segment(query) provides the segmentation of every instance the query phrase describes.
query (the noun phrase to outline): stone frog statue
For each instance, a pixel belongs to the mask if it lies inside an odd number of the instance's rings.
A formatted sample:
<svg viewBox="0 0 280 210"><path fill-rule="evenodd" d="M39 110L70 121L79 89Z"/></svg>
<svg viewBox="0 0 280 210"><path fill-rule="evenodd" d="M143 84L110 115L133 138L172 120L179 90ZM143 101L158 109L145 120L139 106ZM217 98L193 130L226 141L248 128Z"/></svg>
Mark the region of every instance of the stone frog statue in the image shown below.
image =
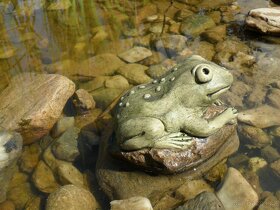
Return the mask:
<svg viewBox="0 0 280 210"><path fill-rule="evenodd" d="M226 69L206 60L199 56L193 55L177 65L164 76L147 84L140 85L134 87L123 95L118 102L113 112L116 121L115 132L117 144L124 150L128 151L139 150L143 148L154 148L187 149L192 143L193 137L207 137L215 133L226 124L234 121L237 115L237 110L233 108L228 108L217 116L210 120L203 119L203 116L208 107L217 102L220 95L229 89L233 81L233 76Z"/></svg>

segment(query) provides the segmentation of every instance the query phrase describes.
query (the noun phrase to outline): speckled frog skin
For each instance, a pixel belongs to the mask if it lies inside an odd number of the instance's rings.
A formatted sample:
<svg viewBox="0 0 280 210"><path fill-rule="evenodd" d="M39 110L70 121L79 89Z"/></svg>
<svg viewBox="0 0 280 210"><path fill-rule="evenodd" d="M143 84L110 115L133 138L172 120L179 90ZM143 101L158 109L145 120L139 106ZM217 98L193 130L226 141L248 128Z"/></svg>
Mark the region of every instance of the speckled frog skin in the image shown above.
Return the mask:
<svg viewBox="0 0 280 210"><path fill-rule="evenodd" d="M175 66L172 70L162 77L147 84L136 86L123 95L114 109L114 117L116 121L115 131L118 145L124 150L138 150L144 148L170 148L185 149L192 145L192 137L208 137L220 129L227 123L231 122L236 118L237 112L234 108L228 108L219 115L209 121L203 118L204 113L208 107L217 101L219 96L224 92L229 89L233 81L233 77L226 69L206 60L199 56L194 55Z"/></svg>

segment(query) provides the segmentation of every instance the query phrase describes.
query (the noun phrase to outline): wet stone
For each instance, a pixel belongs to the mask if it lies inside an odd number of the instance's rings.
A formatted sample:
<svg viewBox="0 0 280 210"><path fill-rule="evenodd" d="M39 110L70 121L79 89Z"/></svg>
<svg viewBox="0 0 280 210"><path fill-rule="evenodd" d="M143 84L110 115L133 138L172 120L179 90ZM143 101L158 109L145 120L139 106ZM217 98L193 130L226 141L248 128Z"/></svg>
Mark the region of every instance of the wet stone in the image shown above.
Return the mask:
<svg viewBox="0 0 280 210"><path fill-rule="evenodd" d="M252 187L241 174L239 171L233 168L229 168L228 172L225 178L221 188L217 193L217 196L222 203L224 205L225 209L252 209L257 205L258 201L258 196L254 189Z"/></svg>
<svg viewBox="0 0 280 210"><path fill-rule="evenodd" d="M162 76L169 70L161 64L157 64L159 65L154 65L150 66L148 70L147 69L147 74L154 79Z"/></svg>
<svg viewBox="0 0 280 210"><path fill-rule="evenodd" d="M202 32L202 37L207 41L211 43L216 43L222 41L226 38L226 25L221 25L217 26L207 30L203 33Z"/></svg>
<svg viewBox="0 0 280 210"><path fill-rule="evenodd" d="M55 138L59 136L63 133L69 128L73 127L75 122L75 121L74 117L68 117L62 116L56 123L52 129L51 134L52 137Z"/></svg>
<svg viewBox="0 0 280 210"><path fill-rule="evenodd" d="M52 146L52 151L54 154L58 159L67 161L71 162L75 160L79 155L80 154L78 148L78 136L80 131L81 130L75 127L72 127L65 131L55 142Z"/></svg>
<svg viewBox="0 0 280 210"><path fill-rule="evenodd" d="M271 139L269 135L266 132L259 128L253 126L243 125L241 126L240 127L240 133L248 139L250 145L251 144L257 147L262 148L266 146L271 144Z"/></svg>
<svg viewBox="0 0 280 210"><path fill-rule="evenodd" d="M87 210L91 210L95 209L99 206L98 205L95 199L92 194L88 191L82 188L72 185L66 185L61 187L54 192L50 194L47 200L46 206L46 210L67 210L72 209Z"/></svg>
<svg viewBox="0 0 280 210"><path fill-rule="evenodd" d="M91 92L95 90L100 88L105 87L105 83L106 79L111 78L108 76L98 76L93 79L87 82L80 83L79 86L80 89L84 89L89 92Z"/></svg>
<svg viewBox="0 0 280 210"><path fill-rule="evenodd" d="M82 89L78 89L74 94L73 97L72 102L73 100L73 104L78 114L83 114L89 111L90 110L95 108L95 102L93 98L86 90Z"/></svg>
<svg viewBox="0 0 280 210"><path fill-rule="evenodd" d="M256 108L251 109L243 111L238 114L238 120L240 121L259 128L266 128L278 125L280 125L280 113L279 109L266 105L263 105Z"/></svg>
<svg viewBox="0 0 280 210"><path fill-rule="evenodd" d="M280 201L277 199L278 198L272 195L271 195L267 197L266 197L264 201L259 205L258 210L276 210L280 209Z"/></svg>
<svg viewBox="0 0 280 210"><path fill-rule="evenodd" d="M280 177L280 159L279 159L275 161L270 164L270 167L275 174L279 177Z"/></svg>
<svg viewBox="0 0 280 210"><path fill-rule="evenodd" d="M13 202L11 201L5 200L7 201L5 201L1 203L0 204L0 209L3 210L15 210L15 206Z"/></svg>
<svg viewBox="0 0 280 210"><path fill-rule="evenodd" d="M190 47L190 50L194 53L192 54L197 54L201 56L206 59L211 61L215 54L215 52L214 45L210 43L205 41L201 41L198 45L194 42Z"/></svg>
<svg viewBox="0 0 280 210"><path fill-rule="evenodd" d="M267 166L267 162L262 158L258 157L253 157L249 159L248 164L248 168L253 172L257 172L262 169L266 167Z"/></svg>
<svg viewBox="0 0 280 210"><path fill-rule="evenodd" d="M143 65L137 64L127 64L123 66L116 72L118 73L126 78L129 82L131 84L135 85L147 83L151 81L151 79L146 73L146 69L147 71L148 67Z"/></svg>
<svg viewBox="0 0 280 210"><path fill-rule="evenodd" d="M92 92L91 91L92 96L96 102L96 105L98 108L105 109L119 96L125 91L125 90L117 88L101 88Z"/></svg>
<svg viewBox="0 0 280 210"><path fill-rule="evenodd" d="M105 80L105 87L108 88L114 88L121 89L125 90L129 88L129 84L127 80L127 79L120 75L115 75L117 76L113 76Z"/></svg>
<svg viewBox="0 0 280 210"><path fill-rule="evenodd" d="M148 198L137 196L139 197L132 197L128 199L124 200L115 200L110 202L111 208L111 210L147 210L151 210L153 209L151 204Z"/></svg>
<svg viewBox="0 0 280 210"><path fill-rule="evenodd" d="M192 36L197 36L204 32L207 29L211 28L215 26L215 23L210 17L202 15L193 15L189 17L188 17L182 21L181 28L180 26L180 31L183 35Z"/></svg>
<svg viewBox="0 0 280 210"><path fill-rule="evenodd" d="M269 94L268 94L267 98L269 103L273 106L279 109L280 109L280 89L273 88Z"/></svg>
<svg viewBox="0 0 280 210"><path fill-rule="evenodd" d="M20 169L25 172L29 173L33 171L34 167L35 168L39 161L39 157L41 153L41 149L39 145L40 144L35 143L28 146L25 146L23 149L23 151L19 161Z"/></svg>
<svg viewBox="0 0 280 210"><path fill-rule="evenodd" d="M187 201L184 205L177 208L175 209L178 210L194 210L199 209L220 210L224 210L223 204L221 202L216 196L213 192L204 192L200 194L193 199Z"/></svg>
<svg viewBox="0 0 280 210"><path fill-rule="evenodd" d="M51 169L42 161L40 161L37 166L33 174L32 175L32 180L37 189L45 193L50 193L56 190L59 186L59 185L56 181L53 173Z"/></svg>
<svg viewBox="0 0 280 210"><path fill-rule="evenodd" d="M159 39L154 40L153 43L154 47L158 50L170 56L174 55L180 52L185 48L187 47L186 42L187 42L187 38L185 36L179 35L167 35L169 36L164 36Z"/></svg>
<svg viewBox="0 0 280 210"><path fill-rule="evenodd" d="M280 155L276 148L273 147L269 145L269 146L264 147L261 151L262 158L263 156L264 158L264 159L270 163L275 161L279 159L280 159Z"/></svg>
<svg viewBox="0 0 280 210"><path fill-rule="evenodd" d="M129 63L135 63L140 61L152 55L152 53L149 49L142 47L140 47L136 46L127 51L123 52L117 55L120 57L120 58Z"/></svg>
<svg viewBox="0 0 280 210"><path fill-rule="evenodd" d="M0 94L0 98L2 102L0 105L0 118L5 119L0 122L0 127L12 130L17 130L22 136L25 144L29 144L37 140L47 134L53 126L60 116L63 109L68 99L73 95L75 88L75 84L67 78L60 75L50 74L23 73L14 77L11 81L9 86ZM14 100L15 97L18 100Z"/></svg>

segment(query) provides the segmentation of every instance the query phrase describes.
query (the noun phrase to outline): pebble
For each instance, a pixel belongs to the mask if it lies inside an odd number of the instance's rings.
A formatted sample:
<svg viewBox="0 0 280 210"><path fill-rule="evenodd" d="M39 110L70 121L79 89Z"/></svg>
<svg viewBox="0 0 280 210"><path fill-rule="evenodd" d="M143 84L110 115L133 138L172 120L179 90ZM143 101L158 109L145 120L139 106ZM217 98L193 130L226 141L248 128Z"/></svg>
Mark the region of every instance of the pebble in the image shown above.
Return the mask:
<svg viewBox="0 0 280 210"><path fill-rule="evenodd" d="M195 210L199 209L216 210L225 210L224 206L223 205L220 200L216 197L215 193L211 192L203 192L200 194L192 199L187 201L184 205L177 208L174 210Z"/></svg>
<svg viewBox="0 0 280 210"><path fill-rule="evenodd" d="M74 93L73 98L73 104L78 114L80 114L80 115L85 113L92 109L94 109L96 104L93 98L86 90L82 89L79 89Z"/></svg>
<svg viewBox="0 0 280 210"><path fill-rule="evenodd" d="M110 88L116 88L125 90L129 88L129 84L126 78L120 75L116 75L116 76L111 77L105 80L105 87Z"/></svg>
<svg viewBox="0 0 280 210"><path fill-rule="evenodd" d="M75 127L72 127L65 131L55 142L52 146L52 151L56 158L67 161L71 162L75 160L79 155L80 154L78 148L78 136L80 131L81 130Z"/></svg>
<svg viewBox="0 0 280 210"><path fill-rule="evenodd" d="M241 174L239 171L233 168L229 168L221 188L216 193L218 197L226 209L241 209L239 210L246 209L246 210L253 209L258 203L258 196L254 189L252 187Z"/></svg>
<svg viewBox="0 0 280 210"><path fill-rule="evenodd" d="M280 201L277 199L278 198L272 195L271 195L267 197L266 197L264 201L259 205L258 210L279 210L280 208Z"/></svg>
<svg viewBox="0 0 280 210"><path fill-rule="evenodd" d="M268 163L263 158L257 157L253 157L249 159L248 164L249 169L253 172L257 172L261 169L262 169L268 165Z"/></svg>
<svg viewBox="0 0 280 210"><path fill-rule="evenodd" d="M269 145L267 146L261 150L261 156L269 163L273 162L279 159L280 159L280 155L276 148L273 147Z"/></svg>
<svg viewBox="0 0 280 210"><path fill-rule="evenodd" d="M266 128L278 125L280 125L280 113L279 109L277 109L268 105L263 105L256 108L251 109L243 111L238 114L238 120L240 121L259 128Z"/></svg>
<svg viewBox="0 0 280 210"><path fill-rule="evenodd" d="M59 185L56 180L52 171L44 162L45 161L40 161L34 171L32 175L32 180L37 189L45 193L50 193L56 190L59 186Z"/></svg>
<svg viewBox="0 0 280 210"><path fill-rule="evenodd" d="M129 63L135 63L140 61L150 56L152 56L152 51L146 48L137 46L119 54L118 55L120 58Z"/></svg>
<svg viewBox="0 0 280 210"><path fill-rule="evenodd" d="M23 151L19 161L20 169L25 172L29 173L33 171L33 170L37 165L38 164L41 152L41 149L39 145L40 144L34 143L33 144L26 146L23 149Z"/></svg>
<svg viewBox="0 0 280 210"><path fill-rule="evenodd" d="M280 159L279 159L275 161L270 164L270 167L275 174L279 177L280 177Z"/></svg>
<svg viewBox="0 0 280 210"><path fill-rule="evenodd" d="M132 197L128 199L124 200L115 200L110 202L111 208L111 210L153 210L152 206L149 200L150 199L148 199L144 197L136 196L138 197Z"/></svg>
<svg viewBox="0 0 280 210"><path fill-rule="evenodd" d="M95 210L98 206L98 202L97 204L96 200L92 194L88 191L82 188L72 185L66 185L59 188L54 192L50 194L47 200L46 206L46 210L67 210L71 209L80 210Z"/></svg>

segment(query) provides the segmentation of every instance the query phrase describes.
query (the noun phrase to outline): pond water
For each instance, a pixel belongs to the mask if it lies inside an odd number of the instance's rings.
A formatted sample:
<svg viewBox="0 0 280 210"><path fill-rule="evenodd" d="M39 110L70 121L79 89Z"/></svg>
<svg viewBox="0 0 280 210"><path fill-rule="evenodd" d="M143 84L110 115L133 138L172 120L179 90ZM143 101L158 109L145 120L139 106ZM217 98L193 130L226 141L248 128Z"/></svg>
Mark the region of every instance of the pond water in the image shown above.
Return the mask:
<svg viewBox="0 0 280 210"><path fill-rule="evenodd" d="M196 54L225 67L234 75L234 82L231 89L221 98L229 105L236 107L239 112L267 105L276 107L280 105L280 73L279 69L280 59L280 38L261 34L247 29L244 23L245 17L251 9L263 7L273 7L278 5L268 0L258 0L218 1L214 5L209 1L200 7L201 0L172 1L164 0L159 1L141 0L128 1L124 0L86 0L82 1L70 0L2 0L0 6L0 93L7 87L14 76L24 72L51 73L64 75L76 84L76 89L82 88L88 91L94 98L99 114L107 108L125 90L139 84L144 83L165 73L184 58L192 54ZM279 163L277 169L271 169L271 164L280 157L280 125L279 121L272 126L266 126L259 128L239 122L238 130L240 145L238 152L228 159L227 165L237 168L254 188L261 198L265 198L264 190L269 192L280 200ZM24 158L19 159L19 168L9 189L7 199L13 202L17 209L43 209L49 192L36 188L32 174L38 163L43 157L44 150L49 142L45 137L32 144L24 146ZM95 195L104 209L108 208L108 200L100 190L93 175L95 171L94 166L97 157L98 147L95 142L92 150L93 156L84 164L78 162L77 166L89 182L93 183ZM194 23L187 33L179 25L195 14L204 18L201 23ZM147 51L141 52L144 58L136 60L140 52L135 57L121 54L135 46L139 46L150 50L146 56ZM258 115L260 124L264 121L274 121L275 116L279 116L279 108L275 108L264 116ZM128 60L139 65L129 65L130 73L114 69L118 62L127 63ZM71 110L64 109L65 115L76 117L76 127L82 126L81 118L75 116ZM24 190L12 188L17 185L25 186ZM165 42L160 44L157 40L166 36ZM31 165L28 169L22 165L24 161ZM98 59L92 57L106 54ZM229 2L221 5L220 2ZM124 60L119 61L118 56ZM92 67L97 67L98 71Z"/></svg>

